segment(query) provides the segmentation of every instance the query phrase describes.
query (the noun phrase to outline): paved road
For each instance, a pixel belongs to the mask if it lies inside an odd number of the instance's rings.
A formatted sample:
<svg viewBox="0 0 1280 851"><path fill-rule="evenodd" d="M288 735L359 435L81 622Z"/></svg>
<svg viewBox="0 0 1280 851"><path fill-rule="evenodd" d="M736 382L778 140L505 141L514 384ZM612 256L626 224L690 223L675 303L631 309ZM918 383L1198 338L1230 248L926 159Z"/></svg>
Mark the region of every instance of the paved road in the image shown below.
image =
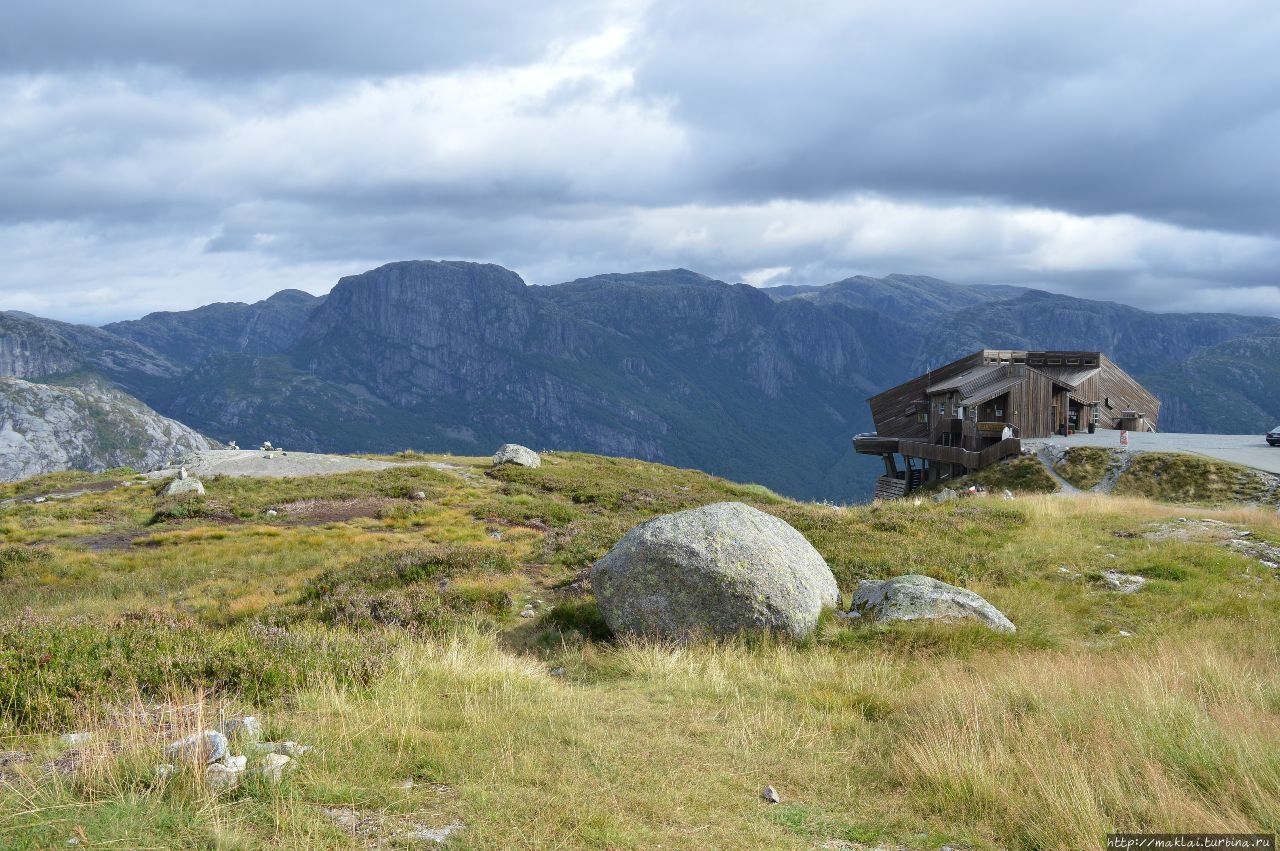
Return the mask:
<svg viewBox="0 0 1280 851"><path fill-rule="evenodd" d="M1275 474L1280 474L1280 447L1270 447L1261 435L1233 435L1130 432L1128 450L1140 452L1182 452L1201 455L1239 464ZM1044 445L1052 444L1063 447L1082 446L1097 446L1120 449L1119 432L1114 430L1101 430L1092 435L1086 433L1063 437L1022 440L1024 447L1037 451Z"/></svg>

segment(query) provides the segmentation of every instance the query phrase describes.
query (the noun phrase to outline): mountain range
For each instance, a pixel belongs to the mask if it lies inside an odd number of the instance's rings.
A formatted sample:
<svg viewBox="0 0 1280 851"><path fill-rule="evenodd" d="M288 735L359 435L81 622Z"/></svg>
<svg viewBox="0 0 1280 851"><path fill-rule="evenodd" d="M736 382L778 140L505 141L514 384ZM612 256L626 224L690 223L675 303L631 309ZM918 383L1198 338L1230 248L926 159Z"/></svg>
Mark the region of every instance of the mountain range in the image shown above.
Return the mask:
<svg viewBox="0 0 1280 851"><path fill-rule="evenodd" d="M723 282L686 270L601 275L552 286L531 286L501 266L454 261L408 261L341 279L325 297L288 289L255 304L223 303L93 327L0 312L0 375L44 383L72 373L98 375L155 410L218 440L254 445L262 440L297 449L346 452L418 449L480 455L507 441L656 460L764 484L792 496L847 501L864 499L876 465L851 453L850 436L871 428L866 396L981 347L1101 349L1162 398L1162 431L1262 432L1280 420L1280 320L1227 314L1163 314L1011 286L966 286L922 276L855 277L823 286L759 288Z"/></svg>

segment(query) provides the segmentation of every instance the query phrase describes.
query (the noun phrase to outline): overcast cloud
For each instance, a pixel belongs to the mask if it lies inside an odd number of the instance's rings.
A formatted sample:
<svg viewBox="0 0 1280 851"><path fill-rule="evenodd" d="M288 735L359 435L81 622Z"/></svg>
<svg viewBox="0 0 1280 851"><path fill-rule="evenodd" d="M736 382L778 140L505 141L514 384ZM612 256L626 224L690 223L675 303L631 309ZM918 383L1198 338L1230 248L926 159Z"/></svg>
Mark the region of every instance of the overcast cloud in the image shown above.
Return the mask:
<svg viewBox="0 0 1280 851"><path fill-rule="evenodd" d="M500 263L541 284L597 273L686 266L722 279L763 285L828 282L856 274L921 273L963 282L1017 283L1161 310L1219 310L1280 315L1280 14L1273 2L864 2L472 2L226 2L18 0L5 5L0 52L0 307L94 323L222 300L256 300L288 286L324 293L339 277L399 258L464 258Z"/></svg>

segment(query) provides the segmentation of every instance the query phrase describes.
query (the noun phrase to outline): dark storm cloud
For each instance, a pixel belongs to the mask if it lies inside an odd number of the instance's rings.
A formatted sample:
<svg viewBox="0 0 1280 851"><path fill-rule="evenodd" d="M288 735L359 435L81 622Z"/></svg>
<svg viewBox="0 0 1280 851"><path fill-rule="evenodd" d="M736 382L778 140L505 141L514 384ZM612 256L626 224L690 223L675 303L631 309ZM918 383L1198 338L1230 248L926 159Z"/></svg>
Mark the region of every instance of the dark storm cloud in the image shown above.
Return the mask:
<svg viewBox="0 0 1280 851"><path fill-rule="evenodd" d="M1154 308L1280 313L1280 159L1271 153L1280 137L1280 16L1268 2L1196 3L845 2L786 4L617 0L608 4L542 3L160 3L24 3L8 6L0 33L0 259L0 306L79 319L109 319L225 298L258 298L287 285L322 292L338 277L394 258L457 257L502 263L540 284L606 271L679 266L758 284L826 282L858 273L916 272L963 281L1025 283Z"/></svg>
<svg viewBox="0 0 1280 851"><path fill-rule="evenodd" d="M1087 214L1129 212L1200 227L1275 233L1280 225L1280 106L1280 8L1267 0L1210 4L1196 2L920 3L749 4L713 2L661 4L650 17L644 41L637 44L640 90L674 95L678 119L697 129L702 145L717 152L716 192L722 198L829 197L853 190L990 198Z"/></svg>
<svg viewBox="0 0 1280 851"><path fill-rule="evenodd" d="M511 3L504 0L378 0L364 3L323 0L217 0L203 4L186 0L117 0L87 3L80 0L13 0L7 4L0 33L0 71L34 72L156 65L177 68L192 76L235 77L281 74L312 74L328 76L396 74L496 62L521 62L537 57L549 42L599 24L610 4L584 4L561 0Z"/></svg>

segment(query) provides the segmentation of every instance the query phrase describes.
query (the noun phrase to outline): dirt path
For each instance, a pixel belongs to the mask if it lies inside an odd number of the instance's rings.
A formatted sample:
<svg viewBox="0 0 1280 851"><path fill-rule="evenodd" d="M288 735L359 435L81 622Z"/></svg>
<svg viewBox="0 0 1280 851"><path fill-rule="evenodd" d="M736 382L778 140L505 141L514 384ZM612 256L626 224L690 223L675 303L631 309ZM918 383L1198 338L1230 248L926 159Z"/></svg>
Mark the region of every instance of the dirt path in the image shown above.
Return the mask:
<svg viewBox="0 0 1280 851"><path fill-rule="evenodd" d="M1090 490L1097 493L1110 494L1113 490L1118 480L1129 467L1132 462L1134 454L1127 451L1116 453L1102 480Z"/></svg>
<svg viewBox="0 0 1280 851"><path fill-rule="evenodd" d="M1083 492L1060 475L1054 467L1054 460L1048 445L1040 445L1036 451L1036 455L1052 478L1059 484L1058 494L1078 494Z"/></svg>

